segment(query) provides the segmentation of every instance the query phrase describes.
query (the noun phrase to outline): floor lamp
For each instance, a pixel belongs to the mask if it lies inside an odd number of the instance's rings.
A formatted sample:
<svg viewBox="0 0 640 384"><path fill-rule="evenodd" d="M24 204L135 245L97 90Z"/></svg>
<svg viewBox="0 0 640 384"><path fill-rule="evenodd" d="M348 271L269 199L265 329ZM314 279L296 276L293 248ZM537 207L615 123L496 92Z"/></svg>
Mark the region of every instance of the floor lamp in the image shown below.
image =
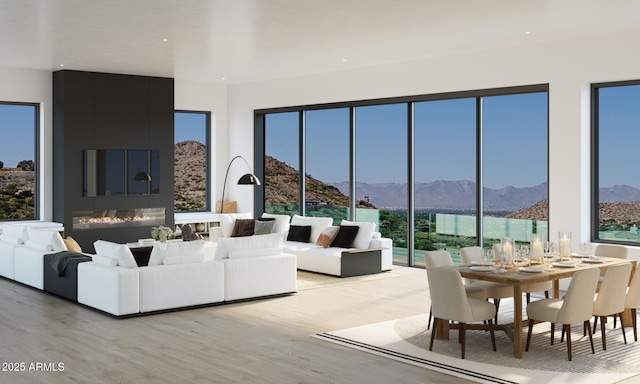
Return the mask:
<svg viewBox="0 0 640 384"><path fill-rule="evenodd" d="M228 174L231 166L235 160L239 158L243 160L251 173L251 169L248 163L242 156L238 155L233 158L229 164L226 172L224 181L223 186L223 190L219 213L223 213L224 209L224 199ZM250 173L246 173L238 180L237 185L252 185L256 186L261 184L258 178L254 174Z"/></svg>

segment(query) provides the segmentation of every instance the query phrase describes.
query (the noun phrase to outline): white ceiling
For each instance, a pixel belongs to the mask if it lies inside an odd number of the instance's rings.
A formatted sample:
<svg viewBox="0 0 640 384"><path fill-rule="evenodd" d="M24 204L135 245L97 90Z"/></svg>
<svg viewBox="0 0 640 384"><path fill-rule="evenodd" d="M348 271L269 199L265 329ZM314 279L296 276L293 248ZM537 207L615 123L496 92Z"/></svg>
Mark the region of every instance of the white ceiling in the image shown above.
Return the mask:
<svg viewBox="0 0 640 384"><path fill-rule="evenodd" d="M0 67L55 70L67 69L171 77L187 80L220 83L241 83L429 57L600 34L640 31L640 0L601 0L0 0Z"/></svg>

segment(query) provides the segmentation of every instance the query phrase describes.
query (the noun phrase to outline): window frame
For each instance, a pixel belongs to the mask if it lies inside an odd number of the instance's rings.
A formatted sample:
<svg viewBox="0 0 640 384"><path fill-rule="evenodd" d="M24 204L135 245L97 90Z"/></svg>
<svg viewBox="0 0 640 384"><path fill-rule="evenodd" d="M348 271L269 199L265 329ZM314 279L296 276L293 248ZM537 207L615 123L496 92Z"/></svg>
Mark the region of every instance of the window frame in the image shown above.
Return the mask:
<svg viewBox="0 0 640 384"><path fill-rule="evenodd" d="M41 145L41 104L34 102L20 102L0 101L0 105L29 106L34 107L34 138L35 142L33 147L34 151L34 200L33 207L34 211L34 215L32 218L18 219L0 219L0 225L2 222L19 221L40 221L40 208L42 204L41 200L44 195L41 196L40 191L42 172L40 151Z"/></svg>
<svg viewBox="0 0 640 384"><path fill-rule="evenodd" d="M599 216L600 193L599 195L600 173L599 167L600 159L600 151L599 140L600 134L599 119L600 115L599 106L599 90L603 88L612 88L616 87L640 85L640 79L636 80L629 80L608 82L592 83L590 89L591 104L590 119L591 117L590 125L591 175L591 186L590 190L591 194L591 232L589 237L591 242L632 246L639 246L640 242L633 242L620 240L602 239L599 235L600 229Z"/></svg>
<svg viewBox="0 0 640 384"><path fill-rule="evenodd" d="M212 199L211 176L213 166L211 162L212 157L211 154L211 112L202 110L190 110L176 109L174 112L174 121L176 113L187 114L193 114L204 115L206 124L205 131L205 147L206 145L205 154L205 185L206 189L205 194L205 207L200 210L196 210L182 211L176 210L174 214L195 214L210 213L214 210L211 203ZM175 132L176 128L174 124L174 147L175 145ZM174 207L175 205L175 185L174 187ZM174 179L175 177L175 168L174 170Z"/></svg>

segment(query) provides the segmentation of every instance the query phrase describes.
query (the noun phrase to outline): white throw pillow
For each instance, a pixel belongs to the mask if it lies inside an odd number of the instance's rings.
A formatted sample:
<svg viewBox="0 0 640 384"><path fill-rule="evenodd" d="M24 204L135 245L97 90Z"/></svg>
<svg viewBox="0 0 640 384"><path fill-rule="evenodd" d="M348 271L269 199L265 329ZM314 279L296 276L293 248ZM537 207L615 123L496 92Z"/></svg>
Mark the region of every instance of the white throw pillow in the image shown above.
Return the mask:
<svg viewBox="0 0 640 384"><path fill-rule="evenodd" d="M29 227L27 230L29 242L33 245L32 241L47 244L51 246L51 251L58 252L67 250L67 248L62 237L58 231L53 230L41 229L37 229ZM35 246L31 245L29 246L36 248Z"/></svg>
<svg viewBox="0 0 640 384"><path fill-rule="evenodd" d="M277 248L257 249L250 249L230 251L228 255L229 259L248 258L252 257L269 256L278 255L282 254L282 247Z"/></svg>
<svg viewBox="0 0 640 384"><path fill-rule="evenodd" d="M372 222L351 222L353 221L342 220L341 225L359 226L358 232L354 240L353 244L353 248L362 249L368 249L370 244L373 237L373 234L376 228L376 224Z"/></svg>
<svg viewBox="0 0 640 384"><path fill-rule="evenodd" d="M204 240L196 240L192 241L175 241L163 243L155 243L153 247L149 261L148 266L167 264L167 258L172 258L168 263L179 264L186 262L197 262L192 260L202 261L204 258L203 250L204 246Z"/></svg>
<svg viewBox="0 0 640 384"><path fill-rule="evenodd" d="M114 258L105 256L96 255L92 255L92 261L101 264L112 266L117 266L118 264L118 260Z"/></svg>
<svg viewBox="0 0 640 384"><path fill-rule="evenodd" d="M257 249L263 249L278 248L282 246L283 234L279 233L272 233L274 234L256 235L252 236L236 237L232 238L228 237L219 238L214 260L220 260L229 258L229 252Z"/></svg>
<svg viewBox="0 0 640 384"><path fill-rule="evenodd" d="M97 255L109 257L114 258L118 260L118 265L127 268L137 268L137 264L130 249L124 244L115 243L107 241L102 240L98 240L94 243L94 247Z"/></svg>
<svg viewBox="0 0 640 384"><path fill-rule="evenodd" d="M306 226L310 225L312 227L309 242L315 244L317 240L320 235L327 227L331 226L333 222L333 218L317 217L310 217L304 216L294 215L291 220L291 225Z"/></svg>
<svg viewBox="0 0 640 384"><path fill-rule="evenodd" d="M274 229L274 233L285 233L289 230L291 217L289 215L275 214L263 213L261 217L264 218L274 218L276 222Z"/></svg>
<svg viewBox="0 0 640 384"><path fill-rule="evenodd" d="M2 234L17 238L20 244L24 243L24 240L28 239L27 225L14 225L4 224Z"/></svg>
<svg viewBox="0 0 640 384"><path fill-rule="evenodd" d="M223 237L230 237L233 231L236 219L250 219L254 216L249 212L248 213L226 214L218 214L219 219Z"/></svg>

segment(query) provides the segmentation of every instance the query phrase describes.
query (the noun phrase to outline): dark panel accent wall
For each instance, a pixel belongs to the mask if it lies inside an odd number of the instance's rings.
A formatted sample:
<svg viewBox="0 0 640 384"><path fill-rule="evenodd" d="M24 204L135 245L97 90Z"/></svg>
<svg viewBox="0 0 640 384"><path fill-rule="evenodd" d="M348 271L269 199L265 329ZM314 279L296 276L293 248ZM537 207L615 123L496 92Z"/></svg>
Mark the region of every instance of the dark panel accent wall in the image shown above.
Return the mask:
<svg viewBox="0 0 640 384"><path fill-rule="evenodd" d="M174 148L174 81L170 78L150 77L63 70L53 73L53 162L53 219L64 224L65 234L73 236L85 251L92 252L94 240L101 239L124 243L150 237L151 226L133 226L126 228L83 230L73 230L72 212L86 210L106 210L165 207L166 211L166 226L174 226L173 194L174 188L173 168ZM160 193L152 195L83 197L83 149L154 149L160 151Z"/></svg>

